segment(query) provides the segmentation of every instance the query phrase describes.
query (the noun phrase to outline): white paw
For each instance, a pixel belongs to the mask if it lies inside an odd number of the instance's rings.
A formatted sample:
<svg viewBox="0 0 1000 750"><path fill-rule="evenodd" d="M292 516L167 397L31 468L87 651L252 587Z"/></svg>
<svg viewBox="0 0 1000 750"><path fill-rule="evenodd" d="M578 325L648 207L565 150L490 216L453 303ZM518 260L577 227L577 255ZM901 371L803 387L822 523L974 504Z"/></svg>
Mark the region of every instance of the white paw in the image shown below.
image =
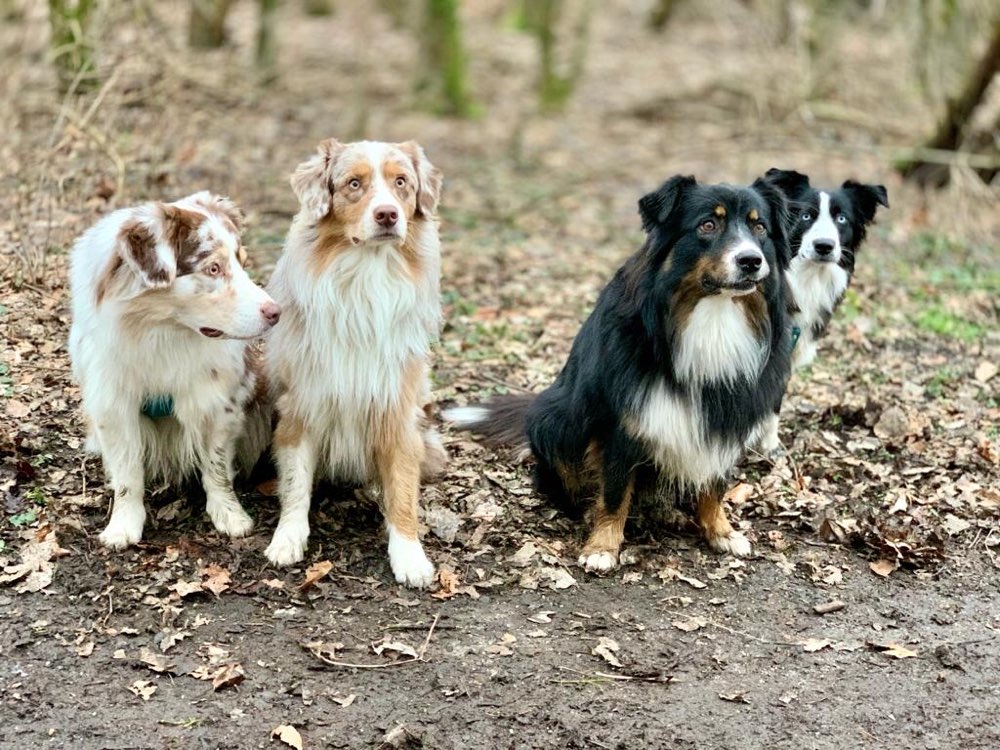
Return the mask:
<svg viewBox="0 0 1000 750"><path fill-rule="evenodd" d="M769 427L764 432L758 442L757 447L758 451L766 455L771 455L779 453L782 447L777 428L777 423L774 423L773 429Z"/></svg>
<svg viewBox="0 0 1000 750"><path fill-rule="evenodd" d="M304 557L308 542L309 529L308 524L288 523L282 525L280 521L271 541L264 554L272 564L281 567L287 566L301 561Z"/></svg>
<svg viewBox="0 0 1000 750"><path fill-rule="evenodd" d="M145 511L141 504L137 510L131 508L119 509L114 512L107 526L99 536L100 542L106 547L113 550L120 550L137 543L141 540L145 517Z"/></svg>
<svg viewBox="0 0 1000 750"><path fill-rule="evenodd" d="M215 503L209 502L206 509L215 527L221 534L233 537L242 537L248 535L253 527L253 519L249 516L235 499L229 499Z"/></svg>
<svg viewBox="0 0 1000 750"><path fill-rule="evenodd" d="M609 551L603 551L586 554L581 554L577 562L588 572L595 573L603 573L611 571L617 567L619 562L617 553Z"/></svg>
<svg viewBox="0 0 1000 750"><path fill-rule="evenodd" d="M389 525L389 537L388 552L391 568L397 582L412 588L427 588L432 584L435 578L435 569L433 564L427 557L419 540L406 538L399 534L392 525Z"/></svg>
<svg viewBox="0 0 1000 750"><path fill-rule="evenodd" d="M720 537L714 537L708 540L709 545L716 551L725 554L731 554L737 557L749 557L752 552L751 544L747 538L741 532L733 531L726 536Z"/></svg>

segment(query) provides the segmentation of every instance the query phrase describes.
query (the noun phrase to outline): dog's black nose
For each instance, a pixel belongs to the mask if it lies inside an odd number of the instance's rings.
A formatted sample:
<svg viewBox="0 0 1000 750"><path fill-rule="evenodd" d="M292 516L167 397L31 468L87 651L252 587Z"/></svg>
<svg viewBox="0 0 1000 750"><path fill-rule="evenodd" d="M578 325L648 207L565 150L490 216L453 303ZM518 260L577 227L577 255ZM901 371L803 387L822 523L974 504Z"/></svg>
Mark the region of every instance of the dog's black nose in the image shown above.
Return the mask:
<svg viewBox="0 0 1000 750"><path fill-rule="evenodd" d="M398 219L398 213L395 207L388 205L377 206L374 210L374 218L376 223L386 228L390 228L395 225Z"/></svg>
<svg viewBox="0 0 1000 750"><path fill-rule="evenodd" d="M758 272L761 267L763 259L760 253L752 250L742 252L737 255L736 260L737 265L743 273L752 274Z"/></svg>
<svg viewBox="0 0 1000 750"><path fill-rule="evenodd" d="M817 240L812 243L817 254L822 257L829 255L834 251L835 244L832 240Z"/></svg>

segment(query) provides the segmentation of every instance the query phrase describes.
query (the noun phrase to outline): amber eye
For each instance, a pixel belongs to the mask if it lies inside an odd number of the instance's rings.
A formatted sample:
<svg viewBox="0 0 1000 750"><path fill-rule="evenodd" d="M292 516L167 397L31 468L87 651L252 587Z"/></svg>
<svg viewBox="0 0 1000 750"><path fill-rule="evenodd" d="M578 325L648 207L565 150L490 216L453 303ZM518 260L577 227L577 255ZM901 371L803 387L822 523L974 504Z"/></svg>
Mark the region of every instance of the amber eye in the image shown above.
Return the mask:
<svg viewBox="0 0 1000 750"><path fill-rule="evenodd" d="M752 227L752 231L758 236L762 236L766 234L766 227L763 222L758 221L754 223Z"/></svg>
<svg viewBox="0 0 1000 750"><path fill-rule="evenodd" d="M353 177L348 183L348 187L353 190L360 189L361 183L359 179Z"/></svg>
<svg viewBox="0 0 1000 750"><path fill-rule="evenodd" d="M220 275L222 271L221 265L215 261L206 269L206 273L210 276L214 277Z"/></svg>
<svg viewBox="0 0 1000 750"><path fill-rule="evenodd" d="M716 231L717 227L717 223L713 220L706 220L701 223L698 227L698 231L701 233L706 234Z"/></svg>
<svg viewBox="0 0 1000 750"><path fill-rule="evenodd" d="M407 182L406 178L403 176L398 176L395 181L396 187L402 188L406 186Z"/></svg>

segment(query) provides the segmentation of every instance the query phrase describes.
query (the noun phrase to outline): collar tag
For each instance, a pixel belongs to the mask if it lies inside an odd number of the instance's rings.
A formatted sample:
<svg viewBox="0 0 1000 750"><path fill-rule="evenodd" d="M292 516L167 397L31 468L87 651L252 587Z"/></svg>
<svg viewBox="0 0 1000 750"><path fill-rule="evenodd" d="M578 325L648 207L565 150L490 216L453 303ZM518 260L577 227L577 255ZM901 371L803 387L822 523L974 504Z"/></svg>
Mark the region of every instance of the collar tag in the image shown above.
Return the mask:
<svg viewBox="0 0 1000 750"><path fill-rule="evenodd" d="M143 401L141 409L142 414L152 419L159 419L172 416L174 411L174 403L171 394L159 394L161 395L149 396Z"/></svg>

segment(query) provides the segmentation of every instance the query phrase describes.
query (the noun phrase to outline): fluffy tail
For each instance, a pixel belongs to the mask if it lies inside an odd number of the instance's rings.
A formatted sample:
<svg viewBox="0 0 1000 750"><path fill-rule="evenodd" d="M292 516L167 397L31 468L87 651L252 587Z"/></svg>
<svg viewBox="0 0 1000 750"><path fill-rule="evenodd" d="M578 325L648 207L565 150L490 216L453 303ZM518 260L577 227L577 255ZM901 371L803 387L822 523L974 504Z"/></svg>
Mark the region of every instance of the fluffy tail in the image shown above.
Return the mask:
<svg viewBox="0 0 1000 750"><path fill-rule="evenodd" d="M527 434L527 414L537 395L528 393L507 395L492 400L483 404L452 408L444 411L442 415L445 420L462 429L468 430L481 437L486 444L495 447L507 447L523 451L530 450Z"/></svg>

